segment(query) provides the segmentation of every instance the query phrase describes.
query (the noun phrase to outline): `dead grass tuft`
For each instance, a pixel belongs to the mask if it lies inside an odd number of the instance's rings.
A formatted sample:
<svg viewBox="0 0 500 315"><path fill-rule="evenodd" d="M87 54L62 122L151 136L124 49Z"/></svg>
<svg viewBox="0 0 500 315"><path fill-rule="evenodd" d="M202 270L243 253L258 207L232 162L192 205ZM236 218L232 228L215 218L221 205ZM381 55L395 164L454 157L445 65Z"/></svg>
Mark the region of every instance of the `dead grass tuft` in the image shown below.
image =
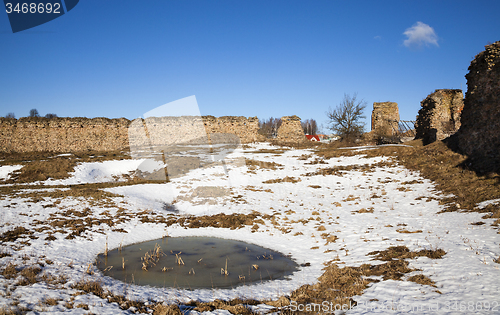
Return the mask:
<svg viewBox="0 0 500 315"><path fill-rule="evenodd" d="M335 242L338 238L338 237L332 234L327 233L323 233L322 235L321 233L321 237L326 240L326 244L324 245L329 245L327 244L331 243Z"/></svg>
<svg viewBox="0 0 500 315"><path fill-rule="evenodd" d="M18 307L16 306L15 308L11 308L11 307L8 308L0 307L0 315L19 315L26 314L31 311L32 311L31 309L24 307Z"/></svg>
<svg viewBox="0 0 500 315"><path fill-rule="evenodd" d="M4 251L3 251L1 252L0 253L0 258L11 256L12 256L11 254Z"/></svg>
<svg viewBox="0 0 500 315"><path fill-rule="evenodd" d="M307 187L315 188L313 189L318 189L322 187L318 185L310 185Z"/></svg>
<svg viewBox="0 0 500 315"><path fill-rule="evenodd" d="M374 259L385 261L391 261L395 259L412 259L417 257L421 257L425 256L431 259L441 259L446 253L444 250L440 249L431 250L425 249L415 252L410 251L407 247L403 245L404 246L392 246L385 250L381 251L373 251L367 254L370 256L375 255Z"/></svg>
<svg viewBox="0 0 500 315"><path fill-rule="evenodd" d="M180 309L177 305L166 305L158 303L153 309L153 315L182 315L182 313Z"/></svg>
<svg viewBox="0 0 500 315"><path fill-rule="evenodd" d="M18 283L18 285L22 285L22 286L34 284L34 283L38 282L37 275L43 270L38 266L31 266L23 269L20 273L23 277Z"/></svg>
<svg viewBox="0 0 500 315"><path fill-rule="evenodd" d="M77 160L73 159L64 158L54 158L46 160L34 160L24 164L24 167L13 173L12 179L8 182L22 183L26 183L40 181L44 181L49 178L56 179L61 179L68 178L73 170L77 163Z"/></svg>
<svg viewBox="0 0 500 315"><path fill-rule="evenodd" d="M285 182L296 183L301 181L301 179L300 178L296 178L287 176L283 178L273 179L272 179L262 182L266 184L271 184Z"/></svg>
<svg viewBox="0 0 500 315"><path fill-rule="evenodd" d="M100 282L88 280L82 280L73 286L74 289L80 290L86 293L93 294L103 299L107 299L108 303L118 303L121 309L127 310L131 307L135 307L137 312L144 313L148 312L147 308L144 302L130 300L121 295L115 295L109 291L104 291ZM83 306L76 305L77 309L78 308Z"/></svg>
<svg viewBox="0 0 500 315"><path fill-rule="evenodd" d="M257 168L261 168L266 169L275 170L283 167L283 165L278 163L273 162L257 161L259 160L249 159L245 158L245 162L247 166L250 170L256 170Z"/></svg>
<svg viewBox="0 0 500 315"><path fill-rule="evenodd" d="M43 303L50 306L54 306L58 304L59 300L60 299L51 298L47 298L45 299L44 299Z"/></svg>
<svg viewBox="0 0 500 315"><path fill-rule="evenodd" d="M371 207L367 209L363 208L357 211L353 211L350 213L372 213L374 212L374 208L372 207Z"/></svg>
<svg viewBox="0 0 500 315"><path fill-rule="evenodd" d="M319 279L318 283L311 285L304 285L292 292L290 296L291 300L295 301L299 304L315 303L320 304L324 301L329 301L335 304L349 304L356 305L356 302L350 298L356 295L360 295L365 288L367 288L369 281L363 278L363 274L360 267L346 267L340 268L335 264L331 264Z"/></svg>
<svg viewBox="0 0 500 315"><path fill-rule="evenodd" d="M396 231L399 233L404 233L408 234L417 233L422 233L422 230L408 231L410 230L404 229L397 229Z"/></svg>
<svg viewBox="0 0 500 315"><path fill-rule="evenodd" d="M178 224L181 226L189 228L214 227L236 229L255 224L256 223L264 223L263 219L269 220L273 217L269 215L262 215L255 211L249 214L222 214L224 213L208 216L210 215L198 216L188 216L177 218L173 218L166 221L165 223L169 226L173 224Z"/></svg>
<svg viewBox="0 0 500 315"><path fill-rule="evenodd" d="M105 298L103 289L100 282L94 281L80 281L80 282L73 286L74 289L81 290L87 293L91 293L102 298Z"/></svg>
<svg viewBox="0 0 500 315"><path fill-rule="evenodd" d="M217 299L211 302L204 302L192 301L184 305L194 307L193 311L202 312L211 312L215 310L226 310L233 314L238 314L249 315L256 314L249 309L246 305L256 305L262 303L255 300L241 299L237 298L232 300L228 301Z"/></svg>
<svg viewBox="0 0 500 315"><path fill-rule="evenodd" d="M13 242L17 240L19 238L24 237L24 235L31 235L34 233L33 232L23 227L19 226L11 230L7 231L0 235L0 241L5 242Z"/></svg>
<svg viewBox="0 0 500 315"><path fill-rule="evenodd" d="M7 279L16 278L19 271L18 269L17 269L15 264L9 263L2 272L1 274Z"/></svg>
<svg viewBox="0 0 500 315"><path fill-rule="evenodd" d="M415 275L408 278L408 281L410 281L423 285L429 285L435 287L435 282L433 281L428 277L422 274L418 274L420 275Z"/></svg>

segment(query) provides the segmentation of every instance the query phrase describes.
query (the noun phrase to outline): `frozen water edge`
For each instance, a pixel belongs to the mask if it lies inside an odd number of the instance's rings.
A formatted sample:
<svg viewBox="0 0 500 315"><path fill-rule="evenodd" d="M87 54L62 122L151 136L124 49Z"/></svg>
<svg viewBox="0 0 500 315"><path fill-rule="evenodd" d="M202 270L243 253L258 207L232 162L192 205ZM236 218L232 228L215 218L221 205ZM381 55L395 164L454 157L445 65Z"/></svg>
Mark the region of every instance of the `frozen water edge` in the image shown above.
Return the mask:
<svg viewBox="0 0 500 315"><path fill-rule="evenodd" d="M405 245L412 250L442 248L448 253L440 260L421 258L411 260L410 266L421 270L411 274L425 274L437 283L435 288L404 281L384 281L371 285L362 296L353 297L359 303L368 305L371 299L396 304L446 305L452 301L498 301L500 286L498 265L492 260L500 256L499 235L479 213L438 213L442 208L437 200L442 196L430 182L400 166L376 168L369 172L344 171L342 176L302 176L324 167L370 164L381 162L383 158L365 158L360 156L327 159L325 164L305 164L314 158L299 161L298 156L311 154L310 150L290 150L282 154L256 153L252 150L272 148L264 144L251 146L251 156L241 148L230 155L229 159L242 156L261 161L274 162L283 165L276 170L258 169L254 173L248 173L248 166L229 167L229 176L225 176L221 165L193 170L184 177L177 178L169 183L117 187L106 190L123 195L114 199L130 212L139 212L145 209L165 213L161 203L170 203L198 186L224 187L230 191L227 196L217 196L215 205L180 200L174 204L181 214L208 215L220 213L249 213L253 210L274 216L279 225L275 226L268 221L253 234L250 226L235 230L211 228L187 229L177 226L166 228L162 224L142 223L136 219L118 225L129 233L112 232L108 227L105 235L92 230L85 233L93 239L77 238L69 241L61 234L55 233L58 239L45 245L43 232L34 235L41 236L19 251L8 250L13 256L0 258L0 264L4 266L11 261L20 263L24 254L35 257L44 255L55 263L46 267L49 272L68 275L69 280L64 289L54 289L40 284L17 288L8 299L0 294L0 305L7 304L14 298L18 298L22 305L32 306L47 297L55 295L66 301L74 290L69 287L83 278L101 281L104 288L132 299L160 299L170 303L193 299L203 301L237 298L272 299L288 294L302 285L315 283L323 271L324 263L339 257L339 266L358 266L364 263L380 264L365 254L375 250L383 250L390 246ZM227 290L185 290L145 287L123 283L97 273L91 276L85 273L88 265L105 246L106 237L109 248L160 238L166 231L169 236L212 236L245 241L288 254L299 263L311 263L292 276L290 281L282 280ZM42 207L45 203L30 204L21 199L9 198L0 201L0 207L16 202L1 219L0 233L19 225L29 228L34 219L42 221L59 209ZM97 297L85 295L80 298L96 304L90 311L102 314L127 313ZM83 210L87 205L77 199L67 197L59 207ZM286 177L301 178L297 183L263 184L266 180ZM335 243L326 244L321 233L331 233L339 237ZM423 230L421 233L404 234L397 231L402 225L409 231ZM92 210L97 214L107 210L113 213L117 210L93 206ZM236 195L242 195L246 203L232 202L231 198ZM348 312L354 314L372 313L359 307ZM61 305L46 308L52 312L67 310ZM374 213L357 213L359 209L371 207ZM0 286L13 282L0 277ZM486 225L469 225L480 220L485 221ZM435 313L430 309L418 313ZM281 228L291 231L286 234ZM326 229L319 231L320 225Z"/></svg>

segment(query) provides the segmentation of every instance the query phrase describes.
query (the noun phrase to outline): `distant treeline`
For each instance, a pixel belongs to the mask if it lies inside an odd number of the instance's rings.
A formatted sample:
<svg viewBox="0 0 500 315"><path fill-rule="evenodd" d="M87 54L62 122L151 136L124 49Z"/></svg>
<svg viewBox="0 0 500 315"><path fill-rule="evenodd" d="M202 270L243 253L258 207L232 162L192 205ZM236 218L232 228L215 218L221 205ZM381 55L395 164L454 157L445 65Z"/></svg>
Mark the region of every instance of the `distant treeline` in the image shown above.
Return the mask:
<svg viewBox="0 0 500 315"><path fill-rule="evenodd" d="M37 109L31 109L28 116L26 117L41 117ZM44 116L44 117L50 119L57 117L59 117L55 114L53 113L49 113ZM15 119L16 118L14 113L12 111L5 116L5 118L11 118Z"/></svg>
<svg viewBox="0 0 500 315"><path fill-rule="evenodd" d="M282 123L281 118L274 118L272 117L267 119L259 119L259 134L266 136L268 138L274 138L277 136L277 132ZM308 119L300 122L303 130L305 134L309 134L313 135L318 132L318 127L316 121L313 119Z"/></svg>

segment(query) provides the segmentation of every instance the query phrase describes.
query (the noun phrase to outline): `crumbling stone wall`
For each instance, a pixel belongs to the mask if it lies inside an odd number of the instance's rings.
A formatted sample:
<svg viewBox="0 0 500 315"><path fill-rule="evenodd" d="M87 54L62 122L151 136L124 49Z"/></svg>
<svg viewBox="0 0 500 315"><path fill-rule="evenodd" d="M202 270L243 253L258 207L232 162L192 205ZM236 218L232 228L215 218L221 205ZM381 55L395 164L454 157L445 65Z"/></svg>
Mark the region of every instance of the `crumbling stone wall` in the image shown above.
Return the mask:
<svg viewBox="0 0 500 315"><path fill-rule="evenodd" d="M461 119L461 126L457 134L459 150L468 155L470 159L484 171L500 171L500 60L500 40L495 43L485 46L485 50L477 55L468 68L469 72L466 76L468 89L465 98L464 106Z"/></svg>
<svg viewBox="0 0 500 315"><path fill-rule="evenodd" d="M399 113L398 104L394 102L373 102L373 109L371 119L371 129L373 133L379 133L384 135L389 136L397 134L398 130L398 125L400 118Z"/></svg>
<svg viewBox="0 0 500 315"><path fill-rule="evenodd" d="M278 141L294 143L306 141L307 139L302 128L301 124L301 120L298 116L295 115L291 116L283 116L281 119L282 123L278 130L277 139Z"/></svg>
<svg viewBox="0 0 500 315"><path fill-rule="evenodd" d="M237 135L242 143L249 143L264 140L263 136L258 134L259 126L259 121L257 117L251 117L247 118L240 116L241 117L229 116L224 116L217 118L213 116L203 116L204 124L206 131L210 137L211 134L220 134L233 133Z"/></svg>
<svg viewBox="0 0 500 315"><path fill-rule="evenodd" d="M428 95L421 103L421 109L419 110L415 126L416 128L416 134L415 139L423 139L424 144L428 144L438 140L443 140L456 132L460 127L460 121L461 113L464 107L463 94L460 89L439 89Z"/></svg>
<svg viewBox="0 0 500 315"><path fill-rule="evenodd" d="M101 151L108 150L116 150L128 146L127 128L129 121L123 118L119 119L96 118L92 119L84 118L55 118L51 119L43 118L26 118L14 119L0 118L0 151L5 152L26 152L37 151L70 152L93 150Z"/></svg>
<svg viewBox="0 0 500 315"><path fill-rule="evenodd" d="M150 145L164 145L180 143L205 143L209 140L216 143L232 143L236 141L243 143L247 143L264 140L262 136L258 134L259 126L257 117L240 117L226 116L217 118L212 116L184 116L182 117L152 117L130 121L124 118L117 119L97 118L55 118L51 119L43 118L23 118L17 119L0 118L0 152L22 152L43 151L56 152L105 151L120 150L129 147L129 139L140 146L146 144L144 138L148 141ZM298 130L302 131L299 118Z"/></svg>
<svg viewBox="0 0 500 315"><path fill-rule="evenodd" d="M244 117L226 116L217 118L213 116L180 116L178 117L149 117L144 119L138 118L131 122L129 129L129 137L131 145L139 147L149 146L165 146L177 144L202 144L227 142L234 143L236 136L238 143L246 143L258 141L262 137L257 133L259 129L257 116L248 118Z"/></svg>

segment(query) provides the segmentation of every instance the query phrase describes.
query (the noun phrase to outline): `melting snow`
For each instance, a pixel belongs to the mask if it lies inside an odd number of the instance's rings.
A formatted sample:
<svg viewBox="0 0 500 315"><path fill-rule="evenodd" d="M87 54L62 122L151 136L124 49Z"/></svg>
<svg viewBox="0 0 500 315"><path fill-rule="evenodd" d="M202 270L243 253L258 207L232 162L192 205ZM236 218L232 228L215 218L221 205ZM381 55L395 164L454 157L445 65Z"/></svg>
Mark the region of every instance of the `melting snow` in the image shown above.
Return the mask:
<svg viewBox="0 0 500 315"><path fill-rule="evenodd" d="M391 246L404 245L413 250L442 248L447 254L441 259L433 260L423 257L410 261L410 267L421 269L407 275L424 274L436 282L436 288L407 281L383 281L373 284L360 296L353 297L359 307L349 310L346 314L407 313L410 306L417 314L460 313L460 303L473 307L469 313L489 313L500 313L500 265L492 261L500 256L500 236L490 224L493 219L481 219L481 213L438 213L444 208L438 203L443 194L434 188L433 183L399 165L373 168L365 171L357 169L341 171L332 175L304 176L326 167L372 164L389 160L384 157L367 158L361 155L324 160L326 164L313 164L314 154L307 160L297 158L313 153L309 150L289 150L282 154L258 153L259 149L276 149L268 144L256 144L247 149L237 149L227 157L228 173L226 177L222 164L196 169L168 183L148 184L116 187L105 190L124 196L114 198L115 202L132 214L146 210L167 215L164 205L173 203L180 215L199 215L223 213L250 213L255 210L262 214L274 215L277 225L267 221L255 232L248 226L235 230L209 227L188 229L175 225L166 228L163 224L141 223L137 217L113 227L123 229L129 233L117 232L104 224L84 232L85 237L66 239L64 233L54 233L56 239L46 244L44 231L33 233L38 239L29 239L30 245L15 251L6 243L2 244L2 250L12 255L0 258L0 265L4 266L11 262L22 264L23 255L31 257L31 263L38 261L38 257L55 262L44 266L44 272L64 275L70 280L59 289L40 283L29 286L18 286L8 295L0 291L0 307L16 299L20 304L41 312L39 303L49 296L62 300L57 306L43 306L46 312L64 312L87 313L82 309L66 309L63 305L75 291L70 286L83 279L100 280L104 288L132 299L160 299L170 303L192 299L204 301L235 298L272 299L289 294L303 284L313 284L323 272L324 264L336 258L340 267L382 263L366 255L372 251L386 249ZM103 252L106 242L109 249L163 237L167 232L170 237L185 236L211 236L245 241L288 254L300 264L309 263L289 279L229 289L180 290L173 288L156 288L121 282L98 273L89 276L86 272L98 253ZM81 211L90 207L96 216L107 210L111 216L117 214L118 207L93 205L80 198L66 198L56 207L45 207L51 199L36 203L10 196L0 200L2 211L0 234L16 225L32 229L35 220L43 221L58 211L70 208ZM64 185L111 181L136 169L144 160L123 160L79 164L69 179L45 181L45 185ZM90 312L102 314L129 314L117 305L88 294L77 296L75 302L89 304ZM259 168L252 172L246 165L238 166L229 162L243 157L282 164L275 170ZM220 187L229 194L206 198L194 194L197 187ZM268 184L263 182L287 176L301 180L295 183L283 182ZM339 237L336 242L326 243L322 236L325 232ZM1 166L0 175L4 177L16 168ZM423 232L405 234L397 231L403 224L406 230ZM0 276L0 287L14 283ZM263 305L252 308L267 312L269 307ZM373 209L371 213L359 213L360 209ZM485 221L485 225L470 225L480 220ZM228 314L221 310L205 314ZM150 168L161 167L160 163L151 163ZM486 303L491 306L489 312L484 311Z"/></svg>

